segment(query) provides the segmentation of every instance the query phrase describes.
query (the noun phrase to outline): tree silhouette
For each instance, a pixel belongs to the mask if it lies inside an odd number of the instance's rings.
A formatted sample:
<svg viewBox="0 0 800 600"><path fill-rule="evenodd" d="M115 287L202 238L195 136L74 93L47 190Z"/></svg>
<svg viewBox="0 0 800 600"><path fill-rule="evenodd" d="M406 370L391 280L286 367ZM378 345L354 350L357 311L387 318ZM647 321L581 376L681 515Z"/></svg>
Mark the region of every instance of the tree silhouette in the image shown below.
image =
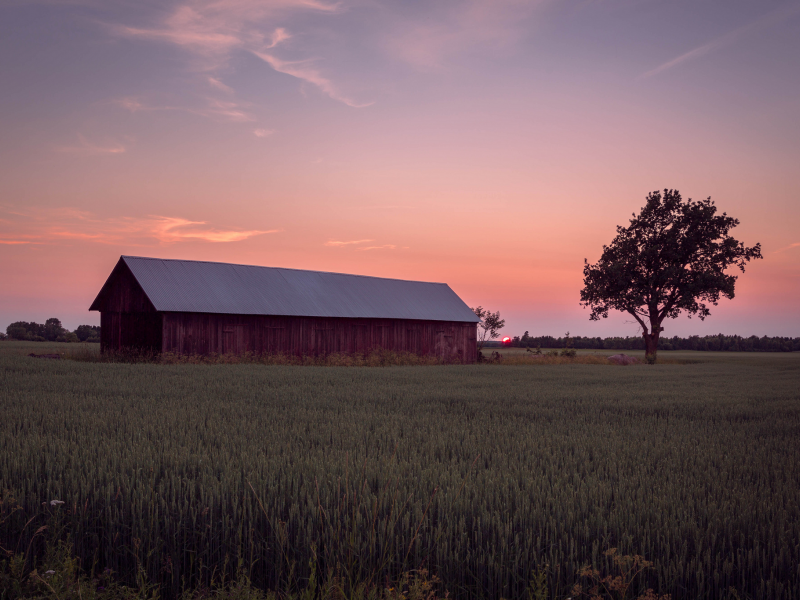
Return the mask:
<svg viewBox="0 0 800 600"><path fill-rule="evenodd" d="M645 205L638 216L634 214L628 227L617 226L617 235L610 245L604 246L602 256L595 265L585 261L584 274L584 287L581 293L581 306L591 309L590 320L606 319L610 309L631 314L641 326L647 355L654 361L664 318L675 318L683 311L702 320L710 314L709 305L717 305L721 297L734 298L736 277L725 272L728 267L735 266L744 272L747 261L762 258L760 244L748 248L728 234L740 222L724 213L717 216L717 209L710 198L699 201L683 201L678 191L665 189L663 195L657 191L649 194Z"/></svg>

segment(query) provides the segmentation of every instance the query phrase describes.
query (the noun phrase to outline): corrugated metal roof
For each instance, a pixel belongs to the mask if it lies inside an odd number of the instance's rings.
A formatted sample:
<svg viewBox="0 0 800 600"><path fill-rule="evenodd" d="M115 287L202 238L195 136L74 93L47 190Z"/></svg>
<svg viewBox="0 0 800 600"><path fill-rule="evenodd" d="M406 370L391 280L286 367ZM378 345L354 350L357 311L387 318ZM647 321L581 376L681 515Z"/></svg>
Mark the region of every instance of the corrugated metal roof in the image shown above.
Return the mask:
<svg viewBox="0 0 800 600"><path fill-rule="evenodd" d="M380 318L472 322L478 322L478 318L447 284L400 280L366 276L220 263L122 256L121 260L128 266L157 311L358 318Z"/></svg>

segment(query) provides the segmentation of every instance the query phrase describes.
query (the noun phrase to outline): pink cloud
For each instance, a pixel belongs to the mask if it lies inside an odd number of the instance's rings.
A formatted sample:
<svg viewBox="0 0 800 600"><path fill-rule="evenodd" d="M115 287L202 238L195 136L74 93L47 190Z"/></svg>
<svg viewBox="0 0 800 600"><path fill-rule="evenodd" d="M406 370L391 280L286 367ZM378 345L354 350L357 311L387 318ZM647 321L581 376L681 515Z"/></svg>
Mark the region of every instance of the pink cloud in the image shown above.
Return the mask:
<svg viewBox="0 0 800 600"><path fill-rule="evenodd" d="M333 240L329 241L324 244L326 246L338 247L342 247L350 245L357 245L372 242L376 240L370 239L362 239L364 240L342 241L337 241Z"/></svg>
<svg viewBox="0 0 800 600"><path fill-rule="evenodd" d="M315 85L331 98L353 107L363 107L369 104L355 102L337 90L333 83L316 68L308 66L308 61L286 61L264 52L275 48L291 38L291 34L283 27L274 27L273 22L286 11L307 10L326 13L338 12L340 5L311 0L273 0L269 2L258 0L194 0L179 5L161 23L149 28L118 25L111 26L111 31L120 36L172 43L190 52L195 59L197 68L204 72L214 71L227 64L232 52L236 50L251 52L266 62L277 71L300 79ZM206 82L227 93L233 92L230 88L214 77L208 76ZM266 28L273 28L267 41L262 31Z"/></svg>
<svg viewBox="0 0 800 600"><path fill-rule="evenodd" d="M324 246L343 248L341 247L354 246L356 251L385 250L393 250L397 248L397 245L391 244L364 246L364 244L368 244L375 241L374 239L362 239L360 240L342 241L332 240L325 243Z"/></svg>
<svg viewBox="0 0 800 600"><path fill-rule="evenodd" d="M112 103L132 112L147 111L181 111L205 117L237 122L250 122L256 120L248 111L249 105L231 100L223 100L208 97L204 98L205 106L177 106L149 104L138 98L126 97L112 100ZM209 83L216 80L208 76ZM216 82L221 86L228 87L220 82ZM232 89L228 88L232 94Z"/></svg>
<svg viewBox="0 0 800 600"><path fill-rule="evenodd" d="M192 221L180 218L162 217L158 216L149 221L144 221L145 224L150 226L152 235L162 242L168 243L187 240L197 239L210 242L233 242L245 240L255 236L279 232L279 229L265 230L249 230L245 231L210 229L202 226L206 225L206 221Z"/></svg>
<svg viewBox="0 0 800 600"><path fill-rule="evenodd" d="M276 47L280 43L290 38L291 36L284 28L280 27L276 28L271 37L270 44L265 48L270 49Z"/></svg>
<svg viewBox="0 0 800 600"><path fill-rule="evenodd" d="M183 218L154 215L143 217L129 217L102 219L84 211L67 208L52 209L33 209L23 212L7 213L15 218L2 220L6 225L0 226L0 243L11 244L52 244L60 241L71 240L108 244L142 245L168 244L186 241L202 241L216 243L238 242L257 236L280 232L280 229L258 230L231 229L212 227L205 221L195 221ZM1 230L13 229L15 233Z"/></svg>
<svg viewBox="0 0 800 600"><path fill-rule="evenodd" d="M78 134L79 144L71 146L61 146L54 148L57 152L86 155L108 155L121 154L125 152L126 148L120 144L106 145L101 145L88 141L84 136Z"/></svg>
<svg viewBox="0 0 800 600"><path fill-rule="evenodd" d="M232 88L226 85L219 80L213 77L209 76L207 79L208 83L213 87L228 94L235 92Z"/></svg>
<svg viewBox="0 0 800 600"><path fill-rule="evenodd" d="M246 122L256 120L252 116L242 109L242 108L237 102L224 101L208 98L208 107L205 109L190 109L190 112L204 116L217 116L229 120L239 122Z"/></svg>
<svg viewBox="0 0 800 600"><path fill-rule="evenodd" d="M392 244L387 244L385 245L375 246L371 246L359 248L356 250L363 251L375 250L386 249L393 250L397 248L397 246Z"/></svg>
<svg viewBox="0 0 800 600"><path fill-rule="evenodd" d="M331 81L321 75L317 69L309 65L310 60L298 61L284 61L265 53L253 51L253 54L267 63L276 71L292 76L317 86L321 90L330 97L352 107L361 108L369 106L374 103L358 103L353 100L342 95L336 88Z"/></svg>
<svg viewBox="0 0 800 600"><path fill-rule="evenodd" d="M483 52L494 51L514 44L527 30L523 23L547 0L469 0L458 4L429 3L424 17L406 21L398 16L393 31L385 37L384 43L391 54L423 70L442 68L448 59L472 48L481 48Z"/></svg>

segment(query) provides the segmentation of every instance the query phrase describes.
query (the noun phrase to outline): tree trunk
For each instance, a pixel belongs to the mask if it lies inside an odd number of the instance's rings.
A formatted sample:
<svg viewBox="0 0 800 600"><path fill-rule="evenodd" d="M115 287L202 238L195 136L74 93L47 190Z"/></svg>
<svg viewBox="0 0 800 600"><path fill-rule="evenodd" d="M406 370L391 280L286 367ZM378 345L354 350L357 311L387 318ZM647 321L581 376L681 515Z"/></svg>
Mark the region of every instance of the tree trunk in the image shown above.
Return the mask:
<svg viewBox="0 0 800 600"><path fill-rule="evenodd" d="M661 331L657 330L661 328L653 328L656 330L651 333L644 332L643 335L645 347L646 356L652 356L652 359L654 362L657 354L658 341L660 332Z"/></svg>

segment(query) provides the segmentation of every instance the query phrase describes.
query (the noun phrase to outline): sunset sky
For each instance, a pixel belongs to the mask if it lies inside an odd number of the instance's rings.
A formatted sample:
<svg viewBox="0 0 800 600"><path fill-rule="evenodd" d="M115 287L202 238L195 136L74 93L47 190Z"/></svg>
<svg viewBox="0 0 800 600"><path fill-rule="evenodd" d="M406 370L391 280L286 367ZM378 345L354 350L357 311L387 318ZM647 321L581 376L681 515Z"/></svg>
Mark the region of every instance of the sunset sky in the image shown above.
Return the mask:
<svg viewBox="0 0 800 600"><path fill-rule="evenodd" d="M596 324L579 305L584 257L593 262L650 191L669 187L695 199L711 196L721 210L742 221L733 235L749 246L761 242L764 257L740 276L734 301L723 300L706 322L683 318L665 323L665 336L715 333L800 336L800 1L480 0L165 0L1 0L0 15L0 331L13 321L60 317L68 328L100 320L88 307L121 254L299 268L448 283L467 303L502 311L508 335L638 335L631 318L618 313Z"/></svg>

